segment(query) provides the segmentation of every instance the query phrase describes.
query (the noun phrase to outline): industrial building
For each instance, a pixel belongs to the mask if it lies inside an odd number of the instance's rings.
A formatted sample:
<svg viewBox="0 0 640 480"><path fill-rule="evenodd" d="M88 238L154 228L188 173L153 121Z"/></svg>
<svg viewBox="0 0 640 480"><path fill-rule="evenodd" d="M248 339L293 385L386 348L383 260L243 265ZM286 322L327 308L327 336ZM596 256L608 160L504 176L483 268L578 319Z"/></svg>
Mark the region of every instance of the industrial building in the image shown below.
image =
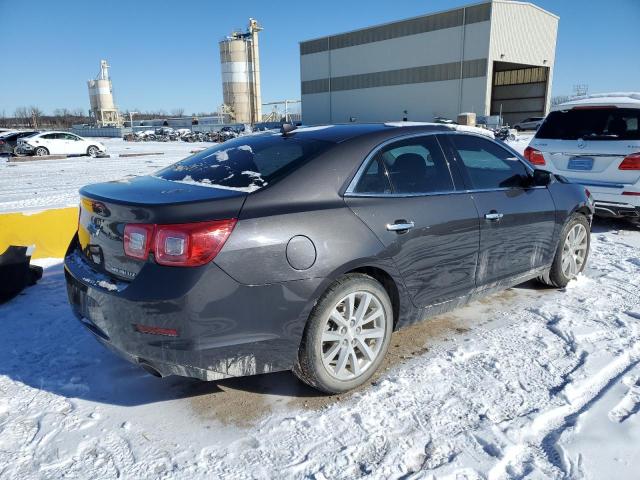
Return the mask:
<svg viewBox="0 0 640 480"><path fill-rule="evenodd" d="M236 123L254 123L262 121L261 105L260 74L258 32L262 30L255 19L250 18L248 27L246 32L234 32L219 43L222 77L224 107L230 114Z"/></svg>
<svg viewBox="0 0 640 480"><path fill-rule="evenodd" d="M109 66L106 60L101 60L99 75L94 79L88 81L88 87L91 110L91 114L97 126L103 127L122 126L122 121L114 101L112 83L109 74Z"/></svg>
<svg viewBox="0 0 640 480"><path fill-rule="evenodd" d="M302 118L306 124L400 120L431 121L437 116L455 119L460 112L475 112L478 116L502 114L505 122L512 124L527 117L545 115L549 107L559 17L530 3L502 0L494 0L436 13L302 42L300 46Z"/></svg>

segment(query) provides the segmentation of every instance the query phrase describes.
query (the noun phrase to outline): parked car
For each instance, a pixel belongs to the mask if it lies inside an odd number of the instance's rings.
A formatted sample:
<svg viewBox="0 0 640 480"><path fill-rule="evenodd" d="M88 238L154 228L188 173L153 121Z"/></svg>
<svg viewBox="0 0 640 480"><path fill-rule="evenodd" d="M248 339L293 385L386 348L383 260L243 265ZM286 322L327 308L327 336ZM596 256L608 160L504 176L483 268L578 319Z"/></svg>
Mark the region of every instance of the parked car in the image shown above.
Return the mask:
<svg viewBox="0 0 640 480"><path fill-rule="evenodd" d="M529 117L515 124L511 127L519 131L528 130L537 130L543 122L544 117Z"/></svg>
<svg viewBox="0 0 640 480"><path fill-rule="evenodd" d="M589 249L589 234L593 208L585 189L542 170L535 170L512 149L485 136L462 132L446 125L352 124L314 127L241 137L204 150L152 175L82 187L79 227L66 255L65 268L69 300L77 317L98 340L158 377L173 374L208 380L292 369L303 381L324 392L344 392L366 382L380 365L394 330L535 277L560 288L584 269Z"/></svg>
<svg viewBox="0 0 640 480"><path fill-rule="evenodd" d="M94 139L86 139L77 135L67 132L48 131L36 134L31 136L18 139L18 152L39 156L62 154L69 155L87 155L95 157L105 152L106 150L105 146Z"/></svg>
<svg viewBox="0 0 640 480"><path fill-rule="evenodd" d="M18 153L18 139L23 138L39 133L38 131L34 130L28 130L26 131L11 131L0 133L0 154L17 155Z"/></svg>
<svg viewBox="0 0 640 480"><path fill-rule="evenodd" d="M549 114L525 151L525 156L533 164L563 175L575 182L587 186L592 193L595 201L596 214L605 217L625 218L640 223L640 93L624 94L596 95L571 101L558 106Z"/></svg>

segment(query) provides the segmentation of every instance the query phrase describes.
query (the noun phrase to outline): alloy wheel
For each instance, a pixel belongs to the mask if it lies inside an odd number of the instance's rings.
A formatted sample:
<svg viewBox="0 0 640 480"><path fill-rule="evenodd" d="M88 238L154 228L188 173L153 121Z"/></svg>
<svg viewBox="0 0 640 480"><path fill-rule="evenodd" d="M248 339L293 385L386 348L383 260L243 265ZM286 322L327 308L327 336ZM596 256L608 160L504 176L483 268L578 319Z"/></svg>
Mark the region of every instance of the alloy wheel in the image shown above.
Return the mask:
<svg viewBox="0 0 640 480"><path fill-rule="evenodd" d="M575 224L569 231L565 240L563 248L561 269L566 278L571 279L575 277L583 268L587 252L588 242L588 234L584 225L580 224Z"/></svg>
<svg viewBox="0 0 640 480"><path fill-rule="evenodd" d="M92 157L96 157L98 152L97 148L92 146L93 147L89 147L88 152L89 156Z"/></svg>
<svg viewBox="0 0 640 480"><path fill-rule="evenodd" d="M350 380L358 377L368 370L380 353L385 337L387 325L385 311L380 300L375 294L365 291L357 291L344 297L335 305L326 321L321 339L321 351L323 364L329 374L333 377L340 380Z"/></svg>

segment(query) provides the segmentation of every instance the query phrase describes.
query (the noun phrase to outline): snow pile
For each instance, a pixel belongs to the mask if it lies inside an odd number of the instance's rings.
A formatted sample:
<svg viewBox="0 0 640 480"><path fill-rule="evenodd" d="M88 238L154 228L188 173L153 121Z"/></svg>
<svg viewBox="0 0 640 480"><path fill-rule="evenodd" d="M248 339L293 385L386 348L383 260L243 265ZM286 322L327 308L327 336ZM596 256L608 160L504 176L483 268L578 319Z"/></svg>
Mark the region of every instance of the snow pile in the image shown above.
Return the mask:
<svg viewBox="0 0 640 480"><path fill-rule="evenodd" d="M640 375L640 231L616 230L606 223L592 235L592 252L587 272L563 291L523 285L430 321L454 319L467 327L427 342L427 347L383 373L371 386L316 409L306 409L286 392L313 396L286 373L208 384L173 378L158 380L120 359L96 343L72 315L67 304L62 267L49 262L42 281L0 309L3 334L0 338L0 476L8 478L231 478L400 478L408 475L414 478L637 478L640 425L638 382ZM256 425L228 425L229 418L259 410ZM248 390L265 403L247 404Z"/></svg>

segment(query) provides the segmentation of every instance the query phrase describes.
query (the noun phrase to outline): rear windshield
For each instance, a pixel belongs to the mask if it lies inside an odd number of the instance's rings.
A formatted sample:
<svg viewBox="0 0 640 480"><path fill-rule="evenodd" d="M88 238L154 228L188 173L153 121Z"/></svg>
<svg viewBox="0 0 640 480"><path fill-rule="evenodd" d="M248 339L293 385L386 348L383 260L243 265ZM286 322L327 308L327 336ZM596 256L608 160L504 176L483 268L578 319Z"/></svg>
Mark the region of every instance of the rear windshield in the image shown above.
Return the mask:
<svg viewBox="0 0 640 480"><path fill-rule="evenodd" d="M306 162L329 148L333 143L318 140L297 138L271 134L242 137L224 142L218 146L203 151L191 156L156 173L156 176L168 180L205 186L249 192L257 190L288 174Z"/></svg>
<svg viewBox="0 0 640 480"><path fill-rule="evenodd" d="M640 109L612 108L599 108L576 109L551 112L536 134L536 138L549 139L575 140L579 139L596 140L640 140Z"/></svg>

